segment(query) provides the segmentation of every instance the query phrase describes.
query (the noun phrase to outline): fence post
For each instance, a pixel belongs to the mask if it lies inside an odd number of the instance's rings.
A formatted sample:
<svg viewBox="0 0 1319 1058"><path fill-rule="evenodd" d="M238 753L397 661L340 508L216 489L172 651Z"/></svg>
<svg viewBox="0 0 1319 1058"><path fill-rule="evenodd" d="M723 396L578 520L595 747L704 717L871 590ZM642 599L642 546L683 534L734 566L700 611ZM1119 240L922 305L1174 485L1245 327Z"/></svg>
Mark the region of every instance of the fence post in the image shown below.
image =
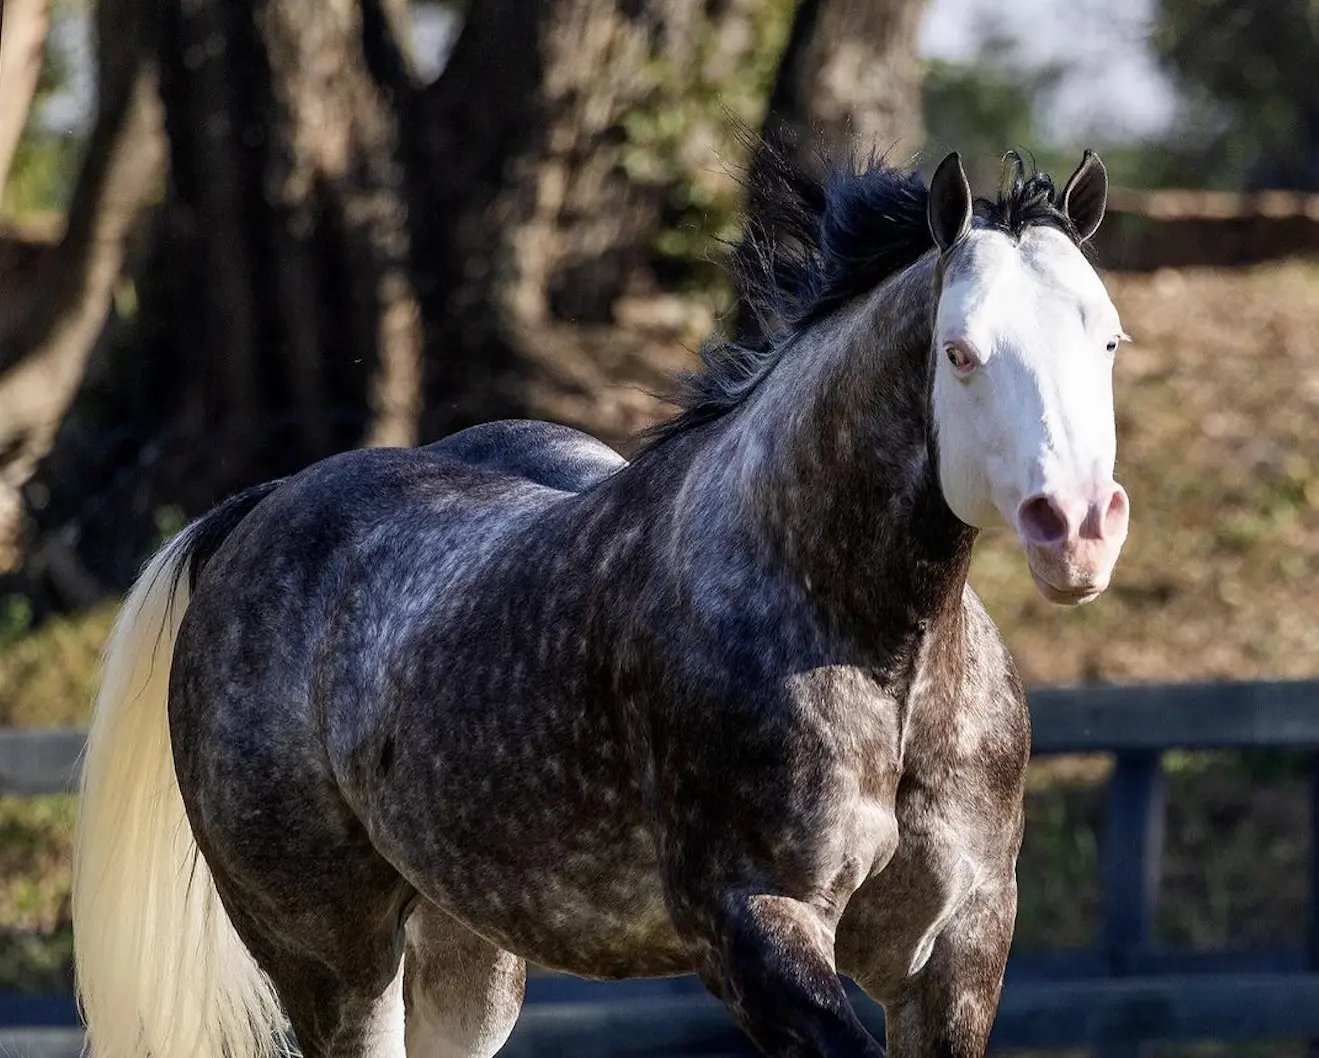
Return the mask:
<svg viewBox="0 0 1319 1058"><path fill-rule="evenodd" d="M1130 976L1134 971L1132 956L1150 944L1160 881L1164 819L1164 788L1161 751L1133 750L1118 753L1110 780L1108 826L1104 849L1105 926L1104 945L1113 977ZM1141 1044L1109 1044L1100 1050L1101 1058L1141 1058Z"/></svg>
<svg viewBox="0 0 1319 1058"><path fill-rule="evenodd" d="M1311 973L1319 973L1319 753L1312 753L1309 757L1310 826L1308 916L1305 961L1306 969ZM1308 1058L1319 1058L1319 1039L1310 1039L1307 1049Z"/></svg>

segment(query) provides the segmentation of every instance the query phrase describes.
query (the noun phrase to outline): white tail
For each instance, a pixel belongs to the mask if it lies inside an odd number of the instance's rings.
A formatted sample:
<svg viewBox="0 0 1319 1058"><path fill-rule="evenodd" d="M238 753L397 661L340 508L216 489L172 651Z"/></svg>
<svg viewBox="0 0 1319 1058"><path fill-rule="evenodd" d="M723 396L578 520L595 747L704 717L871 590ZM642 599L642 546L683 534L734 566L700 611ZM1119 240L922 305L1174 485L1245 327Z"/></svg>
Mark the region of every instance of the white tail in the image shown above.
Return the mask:
<svg viewBox="0 0 1319 1058"><path fill-rule="evenodd" d="M273 987L239 939L221 905L210 872L193 839L174 768L167 712L168 680L176 636L189 596L187 572L200 523L194 523L151 560L125 603L108 644L85 757L74 849L72 904L77 984L92 1058L265 1058L282 1050L283 1015Z"/></svg>

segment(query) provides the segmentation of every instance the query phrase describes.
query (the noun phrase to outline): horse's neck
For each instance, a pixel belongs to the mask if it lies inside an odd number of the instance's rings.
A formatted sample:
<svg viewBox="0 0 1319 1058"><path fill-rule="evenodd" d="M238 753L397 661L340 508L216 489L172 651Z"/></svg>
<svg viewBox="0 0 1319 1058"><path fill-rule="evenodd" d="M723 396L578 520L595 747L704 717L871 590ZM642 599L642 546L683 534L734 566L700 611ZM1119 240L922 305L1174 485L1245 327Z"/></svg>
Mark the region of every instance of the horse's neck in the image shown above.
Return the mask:
<svg viewBox="0 0 1319 1058"><path fill-rule="evenodd" d="M954 517L942 499L928 438L930 349L935 260L931 254L883 286L866 303L802 336L731 425L723 447L742 456L729 459L743 504L768 544L815 600L840 623L868 641L891 644L924 630L941 617L957 618L974 534Z"/></svg>

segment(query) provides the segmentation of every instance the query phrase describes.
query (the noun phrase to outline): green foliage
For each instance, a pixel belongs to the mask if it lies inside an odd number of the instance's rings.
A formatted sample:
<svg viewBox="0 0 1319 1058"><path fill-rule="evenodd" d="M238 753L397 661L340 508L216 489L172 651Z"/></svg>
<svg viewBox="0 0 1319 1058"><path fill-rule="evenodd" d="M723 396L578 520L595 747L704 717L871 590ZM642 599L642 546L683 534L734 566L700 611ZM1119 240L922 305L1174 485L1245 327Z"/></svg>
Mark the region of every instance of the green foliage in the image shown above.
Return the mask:
<svg viewBox="0 0 1319 1058"><path fill-rule="evenodd" d="M621 123L626 135L621 161L630 180L663 190L665 204L664 221L652 244L657 257L684 274L689 284L706 290L723 285L722 275L708 257L714 242L736 240L740 228L741 188L731 173L747 162L745 148L736 135L737 123L759 128L782 53L789 36L795 4L792 0L770 0L751 11L723 17L745 19L748 34L735 61L730 61L728 36L716 20L704 20L696 31L694 54L678 63L666 57L655 58L642 73L654 87L645 103L624 114Z"/></svg>
<svg viewBox="0 0 1319 1058"><path fill-rule="evenodd" d="M1180 188L1229 190L1240 186L1240 174L1231 167L1215 163L1197 150L1194 139L1175 131L1164 141L1104 145L1102 156L1112 182L1117 186L1132 188Z"/></svg>
<svg viewBox="0 0 1319 1058"><path fill-rule="evenodd" d="M1175 138L1188 170L1202 174L1196 183L1234 188L1249 180L1279 186L1319 189L1319 96L1314 87L1319 64L1319 17L1308 0L1162 0L1152 43L1183 92L1183 115Z"/></svg>
<svg viewBox="0 0 1319 1058"><path fill-rule="evenodd" d="M1175 128L1161 141L1106 144L1102 151L1113 182L1121 186L1239 189L1252 178L1304 187L1306 179L1319 183L1319 94L1313 90L1314 70L1319 67L1319 21L1306 17L1304 0L1162 0L1151 44L1180 87L1180 112ZM956 147L967 157L974 181L993 181L1004 149L1030 147L1040 168L1055 173L1069 171L1083 143L1047 142L1034 116L1066 72L1061 63L1032 68L1009 39L990 36L973 63L931 62L926 68L922 101L932 150Z"/></svg>
<svg viewBox="0 0 1319 1058"><path fill-rule="evenodd" d="M11 594L0 598L0 648L12 645L30 630L33 619L33 609L30 601L25 595Z"/></svg>
<svg viewBox="0 0 1319 1058"><path fill-rule="evenodd" d="M922 104L930 145L937 149L947 146L959 150L975 176L997 175L1005 149L1014 148L1024 152L1039 146L1041 138L1036 116L1038 102L1057 85L1064 71L1059 64L1032 67L1021 59L1016 43L1004 37L991 35L984 43L980 54L971 64L935 60L927 64L922 83ZM1043 167L1046 159L1036 157Z"/></svg>
<svg viewBox="0 0 1319 1058"><path fill-rule="evenodd" d="M184 512L179 506L169 505L156 510L154 519L157 531L157 548L162 547L187 525L187 518Z"/></svg>
<svg viewBox="0 0 1319 1058"><path fill-rule="evenodd" d="M1043 767L1035 767L1036 787L1027 794L1027 823L1019 871L1019 910L1015 944L1018 951L1034 952L1086 946L1093 942L1100 911L1100 831L1103 815L1103 789L1098 783L1053 780L1049 771L1051 762L1046 761Z"/></svg>
<svg viewBox="0 0 1319 1058"><path fill-rule="evenodd" d="M29 798L0 798L0 990L64 991L68 988L72 947L68 908L70 883L69 860L75 801L71 796Z"/></svg>
<svg viewBox="0 0 1319 1058"><path fill-rule="evenodd" d="M69 82L73 59L61 42L61 35L53 30L48 36L36 90L25 129L19 142L6 184L0 197L0 212L19 216L35 212L62 211L67 208L85 146L84 137L44 127L39 119L45 104ZM53 27L64 19L86 16L88 5L81 0L56 0L52 14Z"/></svg>
<svg viewBox="0 0 1319 1058"><path fill-rule="evenodd" d="M19 216L34 213L65 210L69 202L84 146L78 137L28 127L20 141L0 203L0 213Z"/></svg>

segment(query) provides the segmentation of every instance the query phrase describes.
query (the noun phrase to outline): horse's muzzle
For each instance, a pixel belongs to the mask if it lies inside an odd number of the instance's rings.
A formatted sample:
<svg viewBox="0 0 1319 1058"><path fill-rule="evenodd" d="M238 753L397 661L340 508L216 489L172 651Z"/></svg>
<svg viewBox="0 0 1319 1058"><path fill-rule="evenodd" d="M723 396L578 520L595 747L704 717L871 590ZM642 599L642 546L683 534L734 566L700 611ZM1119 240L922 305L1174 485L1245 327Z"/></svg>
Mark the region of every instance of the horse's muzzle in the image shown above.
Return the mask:
<svg viewBox="0 0 1319 1058"><path fill-rule="evenodd" d="M1129 526L1129 500L1123 487L1111 482L1082 490L1039 493L1024 500L1017 510L1018 533L1038 590L1048 601L1069 606L1091 601L1107 588Z"/></svg>

